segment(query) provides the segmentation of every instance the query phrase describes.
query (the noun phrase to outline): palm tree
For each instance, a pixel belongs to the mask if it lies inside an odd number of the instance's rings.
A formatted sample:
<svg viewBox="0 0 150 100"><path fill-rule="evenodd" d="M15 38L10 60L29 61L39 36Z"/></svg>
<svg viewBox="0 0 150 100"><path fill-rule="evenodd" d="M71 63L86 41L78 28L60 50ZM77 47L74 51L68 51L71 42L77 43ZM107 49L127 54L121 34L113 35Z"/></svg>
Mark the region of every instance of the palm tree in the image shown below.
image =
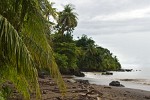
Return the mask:
<svg viewBox="0 0 150 100"><path fill-rule="evenodd" d="M60 12L59 11L58 25L56 27L58 30L60 34L61 32L62 36L66 30L68 33L71 33L77 25L77 14L74 12L72 11L74 10L73 5L69 4L65 6L64 5L64 10Z"/></svg>
<svg viewBox="0 0 150 100"><path fill-rule="evenodd" d="M36 91L37 99L41 99L41 98L38 81L37 69L45 68L49 68L52 76L55 79L59 86L62 91L62 93L65 88L65 86L62 79L56 64L53 56L53 52L47 40L46 35L48 32L51 25L47 17L50 15L54 16L54 18L56 17L56 13L54 9L53 11L50 3L49 5L47 0L1 0L0 5L0 59L0 90L1 92L1 87L3 83L9 81L13 83L18 90L18 91L22 93L25 99L29 100L30 99L30 95L29 93L35 90Z"/></svg>

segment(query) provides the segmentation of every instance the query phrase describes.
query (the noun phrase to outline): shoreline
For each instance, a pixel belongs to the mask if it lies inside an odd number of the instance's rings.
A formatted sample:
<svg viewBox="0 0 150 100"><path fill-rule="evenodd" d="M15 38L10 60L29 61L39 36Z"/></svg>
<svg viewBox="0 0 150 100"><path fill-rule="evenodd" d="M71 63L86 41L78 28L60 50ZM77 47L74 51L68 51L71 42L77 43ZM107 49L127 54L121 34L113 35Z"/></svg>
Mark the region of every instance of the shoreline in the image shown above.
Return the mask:
<svg viewBox="0 0 150 100"><path fill-rule="evenodd" d="M39 80L40 86L42 94L42 96L43 100L150 100L150 91L146 91L137 89L133 89L127 88L116 87L101 85L90 84L86 81L82 80L77 80L75 79L71 76L65 76L63 75L64 82L66 83L67 89L66 96L63 98L55 82L51 78L46 76L46 77L42 79L40 77ZM31 96L31 100L36 100L34 96L32 94Z"/></svg>
<svg viewBox="0 0 150 100"><path fill-rule="evenodd" d="M92 84L102 85L106 85L109 86L109 83L113 81L118 81L127 88L136 89L144 90L149 91L150 91L150 78L142 75L140 71L135 71L137 72L113 72L112 71L113 75L101 75L101 73L99 72L84 72L85 76L84 78L80 77L75 77L76 80L76 78L79 79L90 80L88 81Z"/></svg>

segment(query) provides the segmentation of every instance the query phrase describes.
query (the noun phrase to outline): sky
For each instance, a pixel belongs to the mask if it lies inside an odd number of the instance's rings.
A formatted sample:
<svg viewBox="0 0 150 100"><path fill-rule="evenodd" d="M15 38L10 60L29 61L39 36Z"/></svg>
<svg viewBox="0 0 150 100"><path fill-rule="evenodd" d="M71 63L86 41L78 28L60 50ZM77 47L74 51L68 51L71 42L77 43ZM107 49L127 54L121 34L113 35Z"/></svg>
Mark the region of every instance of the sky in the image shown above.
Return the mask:
<svg viewBox="0 0 150 100"><path fill-rule="evenodd" d="M59 11L63 10L63 6L67 4L73 4L75 7L74 13L75 11L78 15L78 25L73 33L74 37L81 37L83 33L84 34L91 38L95 40L96 44L108 49L115 55L116 55L122 65L123 68L143 68L147 69L146 68L150 70L150 17L150 0L52 0L50 1L55 2L54 7L56 7L58 11Z"/></svg>

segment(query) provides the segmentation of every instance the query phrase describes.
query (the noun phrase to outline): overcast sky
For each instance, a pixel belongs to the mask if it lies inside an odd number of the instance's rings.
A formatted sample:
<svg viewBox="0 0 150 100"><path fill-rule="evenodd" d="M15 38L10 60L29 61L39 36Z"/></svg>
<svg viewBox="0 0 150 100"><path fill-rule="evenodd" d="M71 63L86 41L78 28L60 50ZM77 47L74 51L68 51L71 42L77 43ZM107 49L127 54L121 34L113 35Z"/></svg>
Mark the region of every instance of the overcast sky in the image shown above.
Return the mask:
<svg viewBox="0 0 150 100"><path fill-rule="evenodd" d="M76 10L74 11L78 13L78 25L73 34L75 38L76 37L81 37L83 33L87 35L92 38L97 42L95 43L105 48L108 48L113 54L117 56L123 67L129 68L130 67L147 67L148 69L150 62L150 0L50 0L54 2L55 2L54 8L55 7L60 11L62 10L64 5L71 3L71 4L75 5Z"/></svg>

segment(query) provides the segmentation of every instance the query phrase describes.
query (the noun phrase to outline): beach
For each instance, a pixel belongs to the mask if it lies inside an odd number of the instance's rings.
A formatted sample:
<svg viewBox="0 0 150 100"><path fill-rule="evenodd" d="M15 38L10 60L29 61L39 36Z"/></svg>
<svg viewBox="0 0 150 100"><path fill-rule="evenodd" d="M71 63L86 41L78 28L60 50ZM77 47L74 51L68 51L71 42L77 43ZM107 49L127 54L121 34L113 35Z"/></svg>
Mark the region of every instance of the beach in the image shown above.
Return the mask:
<svg viewBox="0 0 150 100"><path fill-rule="evenodd" d="M70 76L63 76L64 82L66 83L67 91L64 97L63 98L59 90L57 85L53 80L53 79L47 76L43 78L39 78L39 81L42 94L42 99L45 100L150 100L150 91L146 91L137 89L124 88L120 87L114 87L110 86L102 85L89 84L87 80L74 79L74 77ZM35 95L31 95L31 100L36 100Z"/></svg>
<svg viewBox="0 0 150 100"><path fill-rule="evenodd" d="M74 77L75 79L90 80L88 81L92 84L102 85L106 85L109 86L109 83L112 81L118 81L122 84L127 88L138 89L143 90L150 91L150 78L149 69L147 72L142 70L138 71L134 70L130 72L126 72L110 71L114 74L112 75L100 75L103 73L99 72L84 72L85 76L86 77Z"/></svg>

